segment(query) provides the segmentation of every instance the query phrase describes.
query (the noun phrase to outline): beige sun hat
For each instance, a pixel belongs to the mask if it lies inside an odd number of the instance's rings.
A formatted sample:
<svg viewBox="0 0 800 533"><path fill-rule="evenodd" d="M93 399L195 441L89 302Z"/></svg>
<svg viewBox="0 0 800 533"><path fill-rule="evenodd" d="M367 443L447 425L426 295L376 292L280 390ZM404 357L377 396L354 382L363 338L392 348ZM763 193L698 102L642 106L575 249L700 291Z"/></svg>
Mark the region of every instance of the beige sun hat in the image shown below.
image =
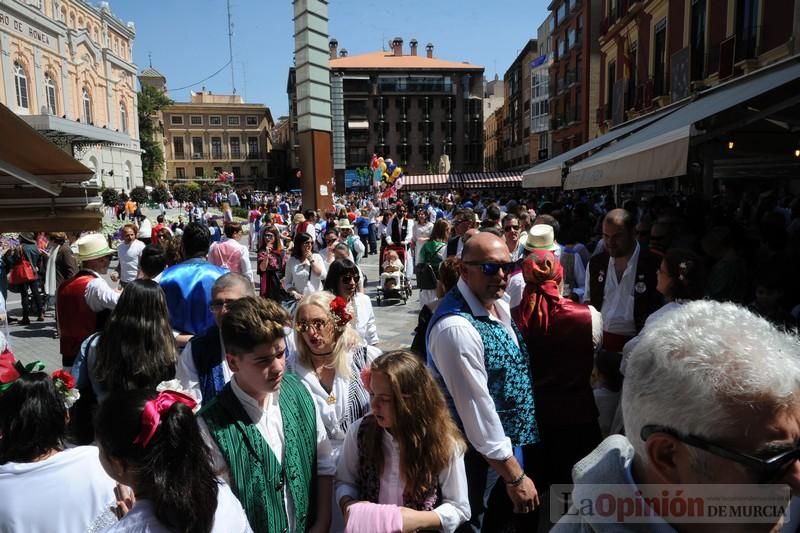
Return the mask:
<svg viewBox="0 0 800 533"><path fill-rule="evenodd" d="M338 229L353 229L353 227L348 218L343 218L338 221L337 226Z"/></svg>
<svg viewBox="0 0 800 533"><path fill-rule="evenodd" d="M105 236L99 233L91 233L78 239L76 243L79 250L79 261L85 261L110 255L111 255L115 252L109 247Z"/></svg>
<svg viewBox="0 0 800 533"><path fill-rule="evenodd" d="M553 251L558 250L559 246L555 241L554 234L554 230L552 226L545 224L537 224L530 229L528 233L527 239L524 245L525 249L529 251L540 250L544 250Z"/></svg>
<svg viewBox="0 0 800 533"><path fill-rule="evenodd" d="M296 225L301 223L305 221L305 216L301 213L297 213L293 216L292 223Z"/></svg>

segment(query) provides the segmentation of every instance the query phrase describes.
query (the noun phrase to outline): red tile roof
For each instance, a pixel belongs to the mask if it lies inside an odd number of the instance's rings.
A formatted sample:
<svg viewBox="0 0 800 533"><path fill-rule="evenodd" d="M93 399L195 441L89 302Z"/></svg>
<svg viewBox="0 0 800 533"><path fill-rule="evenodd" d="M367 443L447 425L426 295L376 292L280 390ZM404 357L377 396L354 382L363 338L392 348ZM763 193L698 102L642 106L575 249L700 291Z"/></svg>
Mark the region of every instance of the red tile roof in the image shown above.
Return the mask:
<svg viewBox="0 0 800 533"><path fill-rule="evenodd" d="M433 58L429 58L424 55L413 56L409 55L396 56L390 51L379 51L366 54L342 57L330 60L328 65L333 69L433 69L437 70L450 69L454 70L465 69L482 69L482 66Z"/></svg>

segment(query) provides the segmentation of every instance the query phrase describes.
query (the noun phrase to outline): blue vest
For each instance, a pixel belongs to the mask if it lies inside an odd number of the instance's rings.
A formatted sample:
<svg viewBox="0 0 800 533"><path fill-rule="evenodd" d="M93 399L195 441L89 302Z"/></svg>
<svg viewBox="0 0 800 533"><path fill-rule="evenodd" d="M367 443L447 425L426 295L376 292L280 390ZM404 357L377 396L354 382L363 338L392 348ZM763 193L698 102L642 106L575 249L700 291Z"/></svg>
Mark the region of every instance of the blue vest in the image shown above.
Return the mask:
<svg viewBox="0 0 800 533"><path fill-rule="evenodd" d="M532 381L527 350L516 325L512 322L518 345L512 339L503 325L487 316L476 317L472 313L468 304L458 288L454 287L439 304L429 324L426 339L435 323L446 316L455 314L465 318L477 331L484 344L484 364L487 374L488 390L506 435L511 439L512 446L516 447L539 442L539 433L535 413ZM428 361L439 381L447 401L460 425L460 419L455 411L450 393L433 361L428 347ZM458 352L455 348L448 356L458 357ZM459 360L454 359L451 364L461 364Z"/></svg>
<svg viewBox="0 0 800 533"><path fill-rule="evenodd" d="M192 357L198 374L198 383L201 390L203 406L207 404L225 387L224 375L222 366L224 356L220 339L220 332L217 326L213 325L204 334L194 337L191 342Z"/></svg>

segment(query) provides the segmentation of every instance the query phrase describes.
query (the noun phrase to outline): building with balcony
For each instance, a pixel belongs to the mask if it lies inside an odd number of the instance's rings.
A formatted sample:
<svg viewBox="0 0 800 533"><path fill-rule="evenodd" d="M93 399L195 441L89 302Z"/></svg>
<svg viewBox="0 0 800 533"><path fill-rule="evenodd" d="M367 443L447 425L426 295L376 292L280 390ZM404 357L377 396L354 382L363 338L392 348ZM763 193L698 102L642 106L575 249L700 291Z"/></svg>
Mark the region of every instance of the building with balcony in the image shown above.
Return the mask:
<svg viewBox="0 0 800 533"><path fill-rule="evenodd" d="M187 179L215 179L224 171L234 173L236 184L250 184L261 188L269 186L269 156L272 146L272 132L274 125L270 110L266 105L257 103L247 104L240 95L218 95L204 90L200 92L192 92L190 102L177 102L161 111L164 134L165 173L167 181Z"/></svg>
<svg viewBox="0 0 800 533"><path fill-rule="evenodd" d="M800 52L800 2L793 0L604 0L599 40L601 50L600 103L595 112L595 122L605 130L736 77L740 76Z"/></svg>
<svg viewBox="0 0 800 533"><path fill-rule="evenodd" d="M529 167L531 162L537 160L537 153L530 153L531 121L531 79L532 65L538 55L538 45L536 39L529 39L518 55L504 74L505 97L504 108L504 121L502 125L502 170L519 170Z"/></svg>
<svg viewBox="0 0 800 533"><path fill-rule="evenodd" d="M132 48L136 30L132 22L125 23L113 15L108 2L100 2L99 7L83 0L22 0L0 2L0 102L65 151L95 172L94 180L100 185L126 191L143 183L137 119L137 97L134 85L137 68L132 62Z"/></svg>
<svg viewBox="0 0 800 533"><path fill-rule="evenodd" d="M532 163L548 159L552 152L551 146L550 119L549 71L553 62L550 33L551 22L553 15L549 14L545 20L539 27L537 31L538 55L531 64L530 85L531 102L530 107L530 130L531 134L529 138L531 159Z"/></svg>
<svg viewBox="0 0 800 533"><path fill-rule="evenodd" d="M408 174L426 174L437 169L441 155L449 155L452 171L481 171L483 167L483 67L463 62L448 61L434 57L434 45L428 43L423 54L418 54L418 42L413 38L407 51L403 50L403 39L395 38L389 43L391 50L350 56L333 38L329 43L330 51L333 159L338 189L342 190L345 170L351 170L368 165L373 153L390 158ZM288 89L290 102L295 102L295 84L290 70Z"/></svg>
<svg viewBox="0 0 800 533"><path fill-rule="evenodd" d="M489 171L499 171L503 166L503 151L502 147L503 143L503 129L505 106L500 106L485 119L484 124L484 170Z"/></svg>
<svg viewBox="0 0 800 533"><path fill-rule="evenodd" d="M598 41L602 0L553 0L548 7L552 15L549 21L553 59L549 72L550 117L552 136L552 155L563 153L595 136L598 130L595 121L589 119L589 110L596 108L599 100L598 84L600 69L600 53Z"/></svg>

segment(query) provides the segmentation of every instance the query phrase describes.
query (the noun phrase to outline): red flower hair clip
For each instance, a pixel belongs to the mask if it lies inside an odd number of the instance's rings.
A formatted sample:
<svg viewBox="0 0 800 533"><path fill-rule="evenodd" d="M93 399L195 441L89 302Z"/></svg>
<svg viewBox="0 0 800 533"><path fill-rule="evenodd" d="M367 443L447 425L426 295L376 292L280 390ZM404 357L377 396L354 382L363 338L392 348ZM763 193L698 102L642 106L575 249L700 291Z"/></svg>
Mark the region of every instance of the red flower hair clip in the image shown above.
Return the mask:
<svg viewBox="0 0 800 533"><path fill-rule="evenodd" d="M371 367L366 365L360 372L360 377L363 384L366 390L370 391L371 373Z"/></svg>
<svg viewBox="0 0 800 533"><path fill-rule="evenodd" d="M347 301L342 296L336 296L331 302L329 308L330 315L334 322L336 329L339 331L343 330L348 323L352 320L353 316L347 309L348 305Z"/></svg>

